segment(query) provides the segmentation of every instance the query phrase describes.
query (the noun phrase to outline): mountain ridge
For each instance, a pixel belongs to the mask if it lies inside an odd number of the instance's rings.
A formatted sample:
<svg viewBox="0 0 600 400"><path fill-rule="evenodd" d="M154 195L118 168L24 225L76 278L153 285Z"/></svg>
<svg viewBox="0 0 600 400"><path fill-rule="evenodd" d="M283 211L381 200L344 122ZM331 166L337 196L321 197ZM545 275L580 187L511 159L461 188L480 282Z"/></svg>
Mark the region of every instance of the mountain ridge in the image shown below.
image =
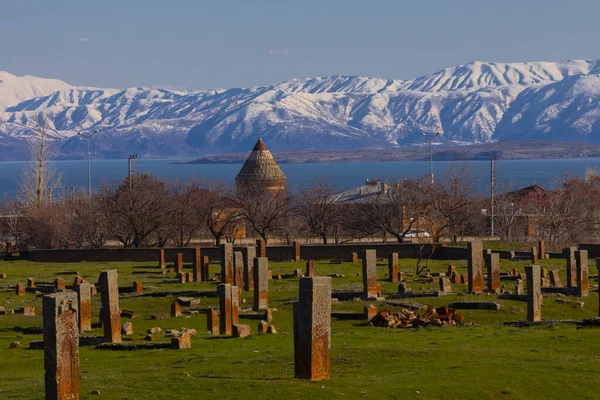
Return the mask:
<svg viewBox="0 0 600 400"><path fill-rule="evenodd" d="M0 71L0 139L4 144L0 149L0 157L12 156L25 157L21 147L34 133L23 126L31 125L41 112L49 115L49 126L60 156L77 158L84 155L87 145L76 132L99 129L104 139L92 141L92 152L99 157L121 157L133 152L145 156L197 156L210 153L245 151L261 136L273 150L384 148L424 143L421 134L441 133L439 141L448 144L488 143L496 140L513 139L583 141L600 142L600 75L600 60L570 60L565 62L489 63L477 61L445 69L410 80L385 79L372 77L341 75L286 80L273 85L185 92L166 89L145 88L107 89L72 86L62 81L31 77L19 77Z"/></svg>

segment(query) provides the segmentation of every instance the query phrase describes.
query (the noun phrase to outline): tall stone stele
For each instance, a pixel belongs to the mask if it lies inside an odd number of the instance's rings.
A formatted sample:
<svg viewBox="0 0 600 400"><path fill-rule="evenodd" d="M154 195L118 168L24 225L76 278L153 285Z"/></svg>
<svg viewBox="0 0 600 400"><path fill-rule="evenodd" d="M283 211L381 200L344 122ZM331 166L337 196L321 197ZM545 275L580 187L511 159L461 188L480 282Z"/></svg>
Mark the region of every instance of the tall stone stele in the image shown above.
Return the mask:
<svg viewBox="0 0 600 400"><path fill-rule="evenodd" d="M74 400L79 399L79 338L77 294L73 292L63 292L43 296L44 359L45 377L45 399L50 400Z"/></svg>
<svg viewBox="0 0 600 400"><path fill-rule="evenodd" d="M331 331L331 296L332 284L331 277L318 276L301 278L299 282L299 297L298 302L294 303L294 345L295 377L300 379L321 380L330 379L330 353Z"/></svg>
<svg viewBox="0 0 600 400"><path fill-rule="evenodd" d="M253 309L256 311L260 311L268 309L268 259L265 257L258 257L254 259L253 275L254 273L254 304Z"/></svg>
<svg viewBox="0 0 600 400"><path fill-rule="evenodd" d="M481 240L467 243L468 257L468 289L469 293L476 293L480 294L484 292L484 283L483 260L483 249Z"/></svg>
<svg viewBox="0 0 600 400"><path fill-rule="evenodd" d="M542 303L541 278L541 271L539 266L526 266L525 270L527 282L527 322L534 322L542 320L541 307Z"/></svg>
<svg viewBox="0 0 600 400"><path fill-rule="evenodd" d="M106 270L101 272L98 281L101 288L101 302L102 306L101 311L101 318L104 330L104 339L109 342L116 343L121 343L121 321L119 303L118 274L117 270Z"/></svg>

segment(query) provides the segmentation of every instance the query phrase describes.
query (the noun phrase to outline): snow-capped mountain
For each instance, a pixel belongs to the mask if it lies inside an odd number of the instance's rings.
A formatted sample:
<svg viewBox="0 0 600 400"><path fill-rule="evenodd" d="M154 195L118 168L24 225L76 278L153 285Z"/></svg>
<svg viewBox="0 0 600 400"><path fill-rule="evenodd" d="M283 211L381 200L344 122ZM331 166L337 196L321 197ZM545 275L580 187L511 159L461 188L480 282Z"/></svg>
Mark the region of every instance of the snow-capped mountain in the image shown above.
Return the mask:
<svg viewBox="0 0 600 400"><path fill-rule="evenodd" d="M133 88L122 90L75 87L61 81L29 77L17 77L0 71L0 159L23 157L23 144L34 132L26 127L33 125L42 113L47 115L52 137L63 157L82 157L87 146L77 132L100 130L92 145L95 156L121 157L133 152L146 156L192 156L206 153L246 151L262 136L271 149L339 149L398 146L424 142L421 133L441 132L440 139L448 143L483 143L501 139L523 140L600 141L600 61L573 60L565 62L497 63L475 62L442 70L413 80L390 80L357 76L338 76L292 80L269 86L223 90L184 92L162 89Z"/></svg>

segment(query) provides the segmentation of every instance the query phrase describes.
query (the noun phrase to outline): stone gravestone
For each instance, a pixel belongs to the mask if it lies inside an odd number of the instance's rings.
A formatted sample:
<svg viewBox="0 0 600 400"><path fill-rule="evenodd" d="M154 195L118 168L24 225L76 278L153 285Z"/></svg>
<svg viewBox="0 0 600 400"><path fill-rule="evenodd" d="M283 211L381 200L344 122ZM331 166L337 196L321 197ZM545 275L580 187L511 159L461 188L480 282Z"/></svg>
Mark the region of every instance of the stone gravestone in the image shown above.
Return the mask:
<svg viewBox="0 0 600 400"><path fill-rule="evenodd" d="M256 241L256 252L257 257L267 257L266 247L266 243L264 240L260 239L259 239L257 240Z"/></svg>
<svg viewBox="0 0 600 400"><path fill-rule="evenodd" d="M35 282L34 278L30 278L32 277L28 278L27 285L28 288L34 288L35 286Z"/></svg>
<svg viewBox="0 0 600 400"><path fill-rule="evenodd" d="M165 258L165 254L164 249L159 249L159 268L163 270L166 268Z"/></svg>
<svg viewBox="0 0 600 400"><path fill-rule="evenodd" d="M545 244L544 240L539 240L538 243L538 256L544 259L546 254Z"/></svg>
<svg viewBox="0 0 600 400"><path fill-rule="evenodd" d="M266 310L268 307L268 259L263 257L254 258L254 266L253 270L254 276L254 304L253 309L256 311Z"/></svg>
<svg viewBox="0 0 600 400"><path fill-rule="evenodd" d="M524 289L523 280L521 279L517 279L515 283L515 294L520 295L524 294Z"/></svg>
<svg viewBox="0 0 600 400"><path fill-rule="evenodd" d="M358 261L358 253L354 252L352 252L351 255L351 262L353 263L357 263Z"/></svg>
<svg viewBox="0 0 600 400"><path fill-rule="evenodd" d="M553 286L559 288L557 287L562 287L562 284L559 273L559 270L551 270L550 273L550 281Z"/></svg>
<svg viewBox="0 0 600 400"><path fill-rule="evenodd" d="M488 291L494 293L498 292L500 289L500 255L497 253L493 253L491 254L487 254L485 259L487 272Z"/></svg>
<svg viewBox="0 0 600 400"><path fill-rule="evenodd" d="M376 266L376 250L372 249L364 251L362 262L363 288L363 296L365 300L376 299L380 297L380 287L377 283Z"/></svg>
<svg viewBox="0 0 600 400"><path fill-rule="evenodd" d="M452 292L451 283L450 285L450 280L451 279L442 277L442 278L439 279L439 282L440 292L445 293L450 293Z"/></svg>
<svg viewBox="0 0 600 400"><path fill-rule="evenodd" d="M207 328L211 335L218 335L219 333L219 317L216 311L212 308L210 308L207 312Z"/></svg>
<svg viewBox="0 0 600 400"><path fill-rule="evenodd" d="M229 284L221 284L217 287L220 298L220 334L231 335L232 333L232 325L238 323L239 315L239 305L238 288Z"/></svg>
<svg viewBox="0 0 600 400"><path fill-rule="evenodd" d="M588 271L588 254L587 250L580 250L575 252L576 266L576 281L577 287L576 292L576 296L581 297L588 296L589 292Z"/></svg>
<svg viewBox="0 0 600 400"><path fill-rule="evenodd" d="M209 273L209 260L208 256L204 255L206 256L202 256L201 275L201 280L205 282L210 280Z"/></svg>
<svg viewBox="0 0 600 400"><path fill-rule="evenodd" d="M71 399L79 399L79 329L77 321L78 310L77 305L77 295L73 292L63 292L44 296L43 301L44 358L45 378L45 391L46 399L66 400Z"/></svg>
<svg viewBox="0 0 600 400"><path fill-rule="evenodd" d="M101 312L101 318L104 330L104 340L114 343L121 343L121 321L119 303L118 278L117 270L106 270L101 272L98 281L101 288L101 303L102 307Z"/></svg>
<svg viewBox="0 0 600 400"><path fill-rule="evenodd" d="M300 262L301 260L301 249L300 242L296 241L294 243L294 261L296 262Z"/></svg>
<svg viewBox="0 0 600 400"><path fill-rule="evenodd" d="M231 314L232 326L239 323L240 303L240 293L241 289L236 286L231 286Z"/></svg>
<svg viewBox="0 0 600 400"><path fill-rule="evenodd" d="M221 282L228 284L234 284L233 267L234 264L233 247L231 243L220 244L221 269Z"/></svg>
<svg viewBox="0 0 600 400"><path fill-rule="evenodd" d="M138 294L142 294L143 292L143 283L139 281L135 281L132 283L132 287L133 293Z"/></svg>
<svg viewBox="0 0 600 400"><path fill-rule="evenodd" d="M483 259L482 258L483 254L482 241L475 241L473 242L469 242L467 246L468 252L468 292L473 293L483 293L484 289Z"/></svg>
<svg viewBox="0 0 600 400"><path fill-rule="evenodd" d="M92 330L92 324L91 301L91 284L87 282L83 282L78 285L74 286L77 293L78 305L78 313L79 332L86 332Z"/></svg>
<svg viewBox="0 0 600 400"><path fill-rule="evenodd" d="M193 282L201 282L202 280L202 275L201 270L202 266L201 259L201 250L200 246L196 246L194 249L193 275Z"/></svg>
<svg viewBox="0 0 600 400"><path fill-rule="evenodd" d="M314 276L314 260L308 260L306 263L306 271L305 275L308 277Z"/></svg>
<svg viewBox="0 0 600 400"><path fill-rule="evenodd" d="M447 275L448 277L452 277L456 272L456 267L454 265L450 265L448 266Z"/></svg>
<svg viewBox="0 0 600 400"><path fill-rule="evenodd" d="M66 287L65 282L65 280L61 278L56 278L54 282L55 290L58 291L64 291Z"/></svg>
<svg viewBox="0 0 600 400"><path fill-rule="evenodd" d="M537 265L539 262L539 258L538 251L537 247L532 247L531 250L531 260L534 265Z"/></svg>
<svg viewBox="0 0 600 400"><path fill-rule="evenodd" d="M241 290L244 286L244 258L242 252L234 252L234 284Z"/></svg>
<svg viewBox="0 0 600 400"><path fill-rule="evenodd" d="M394 282L392 283L398 282L398 253L391 253L388 258L388 268L389 282Z"/></svg>
<svg viewBox="0 0 600 400"><path fill-rule="evenodd" d="M176 253L175 264L175 270L177 274L182 273L183 273L183 253Z"/></svg>
<svg viewBox="0 0 600 400"><path fill-rule="evenodd" d="M254 265L254 260L256 257L256 246L249 246L244 248L244 290L249 291L254 290L254 275L253 271Z"/></svg>
<svg viewBox="0 0 600 400"><path fill-rule="evenodd" d="M180 304L176 301L171 303L171 317L176 318L181 316L182 314Z"/></svg>
<svg viewBox="0 0 600 400"><path fill-rule="evenodd" d="M573 288L577 286L577 275L576 264L575 253L578 249L575 247L564 248L563 252L566 254L567 265L566 269L567 275L566 280L567 278L567 287Z"/></svg>
<svg viewBox="0 0 600 400"><path fill-rule="evenodd" d="M294 344L295 378L317 380L330 379L330 347L331 325L331 296L332 284L331 277L319 277L302 277L299 282L299 297L298 302L294 303L293 311L294 319Z"/></svg>
<svg viewBox="0 0 600 400"><path fill-rule="evenodd" d="M25 296L26 292L25 286L21 283L17 283L16 288L16 295L19 296Z"/></svg>
<svg viewBox="0 0 600 400"><path fill-rule="evenodd" d="M539 266L526 266L525 268L527 284L527 321L532 322L539 321L542 319L541 314L542 297L541 286L541 272Z"/></svg>

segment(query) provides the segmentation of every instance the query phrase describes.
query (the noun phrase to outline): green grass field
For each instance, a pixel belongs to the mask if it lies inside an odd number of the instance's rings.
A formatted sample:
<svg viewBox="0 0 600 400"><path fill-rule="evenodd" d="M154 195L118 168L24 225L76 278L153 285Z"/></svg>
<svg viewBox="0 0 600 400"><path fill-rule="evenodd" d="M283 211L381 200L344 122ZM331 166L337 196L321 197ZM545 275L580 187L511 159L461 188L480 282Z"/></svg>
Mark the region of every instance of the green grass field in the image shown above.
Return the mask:
<svg viewBox="0 0 600 400"><path fill-rule="evenodd" d="M148 295L121 294L119 306L137 312L140 316L131 320L135 333L123 341L141 341L149 328L156 326L166 329L194 328L198 331L189 350L165 350L108 351L86 346L80 348L81 398L132 399L214 399L218 398L279 399L333 398L356 399L562 399L566 398L595 399L600 398L600 329L576 329L574 325L541 326L529 328L506 328L501 323L526 318L525 302L499 300L503 308L499 311L461 311L467 321L478 325L465 327L398 330L366 326L364 321L332 320L331 381L311 382L294 379L291 301L297 297L298 278L269 281L270 302L278 335L253 335L244 339L210 336L206 331L206 316L202 314L157 320L150 319L151 314L169 314L170 303L180 294L201 298L201 307L218 307L215 282L178 285L172 272L164 276L149 264L119 263L34 263L23 261L2 261L0 271L9 277L0 281L0 305L11 310L27 305L36 306L37 317L28 317L17 314L0 316L0 399L43 399L43 351L27 349L29 342L42 339L42 335L24 335L17 327L41 327L41 298L29 293L24 297L16 297L13 286L32 277L38 282L50 281L59 276L71 284L75 275L56 275L61 272L78 271L87 281L96 282L101 269L118 269L120 286L129 287L134 280L142 281ZM585 301L583 309L547 296L544 300L543 317L547 319L579 319L598 316L598 293L594 286L588 298L569 298L570 302ZM360 264L331 264L317 261L315 268L317 275L341 274L345 277L332 277L334 290L361 290ZM466 291L465 285L453 285L454 295L407 300L425 305L442 306L457 300L475 299L497 301L494 295L473 296L458 294ZM414 292L436 290L438 285L412 283L416 260L401 259L399 269L407 272L409 286ZM304 270L304 263L270 263L273 274L291 274L296 267ZM383 291L388 294L397 292L397 284L386 283L387 265L380 261L379 276ZM350 301L333 304L333 310L363 311L364 301ZM543 260L540 265L552 269L560 268L564 282L565 260ZM516 267L522 272L527 262L502 260L501 267L504 272ZM448 261L431 261L431 271L447 271ZM252 292L244 292L242 308L252 307ZM239 323L247 323L255 333L259 320L241 318ZM460 272L466 272L466 261L452 262ZM93 299L93 313L97 319L100 298ZM8 349L12 341L21 341L22 349ZM153 292L169 292L170 297L152 297ZM502 281L507 290L513 290L513 282ZM101 329L96 329L90 335L101 336ZM100 396L91 395L92 390L100 390ZM393 308L376 303L379 309ZM219 267L211 264L211 274ZM595 266L589 273L596 275ZM159 340L170 341L162 335Z"/></svg>

